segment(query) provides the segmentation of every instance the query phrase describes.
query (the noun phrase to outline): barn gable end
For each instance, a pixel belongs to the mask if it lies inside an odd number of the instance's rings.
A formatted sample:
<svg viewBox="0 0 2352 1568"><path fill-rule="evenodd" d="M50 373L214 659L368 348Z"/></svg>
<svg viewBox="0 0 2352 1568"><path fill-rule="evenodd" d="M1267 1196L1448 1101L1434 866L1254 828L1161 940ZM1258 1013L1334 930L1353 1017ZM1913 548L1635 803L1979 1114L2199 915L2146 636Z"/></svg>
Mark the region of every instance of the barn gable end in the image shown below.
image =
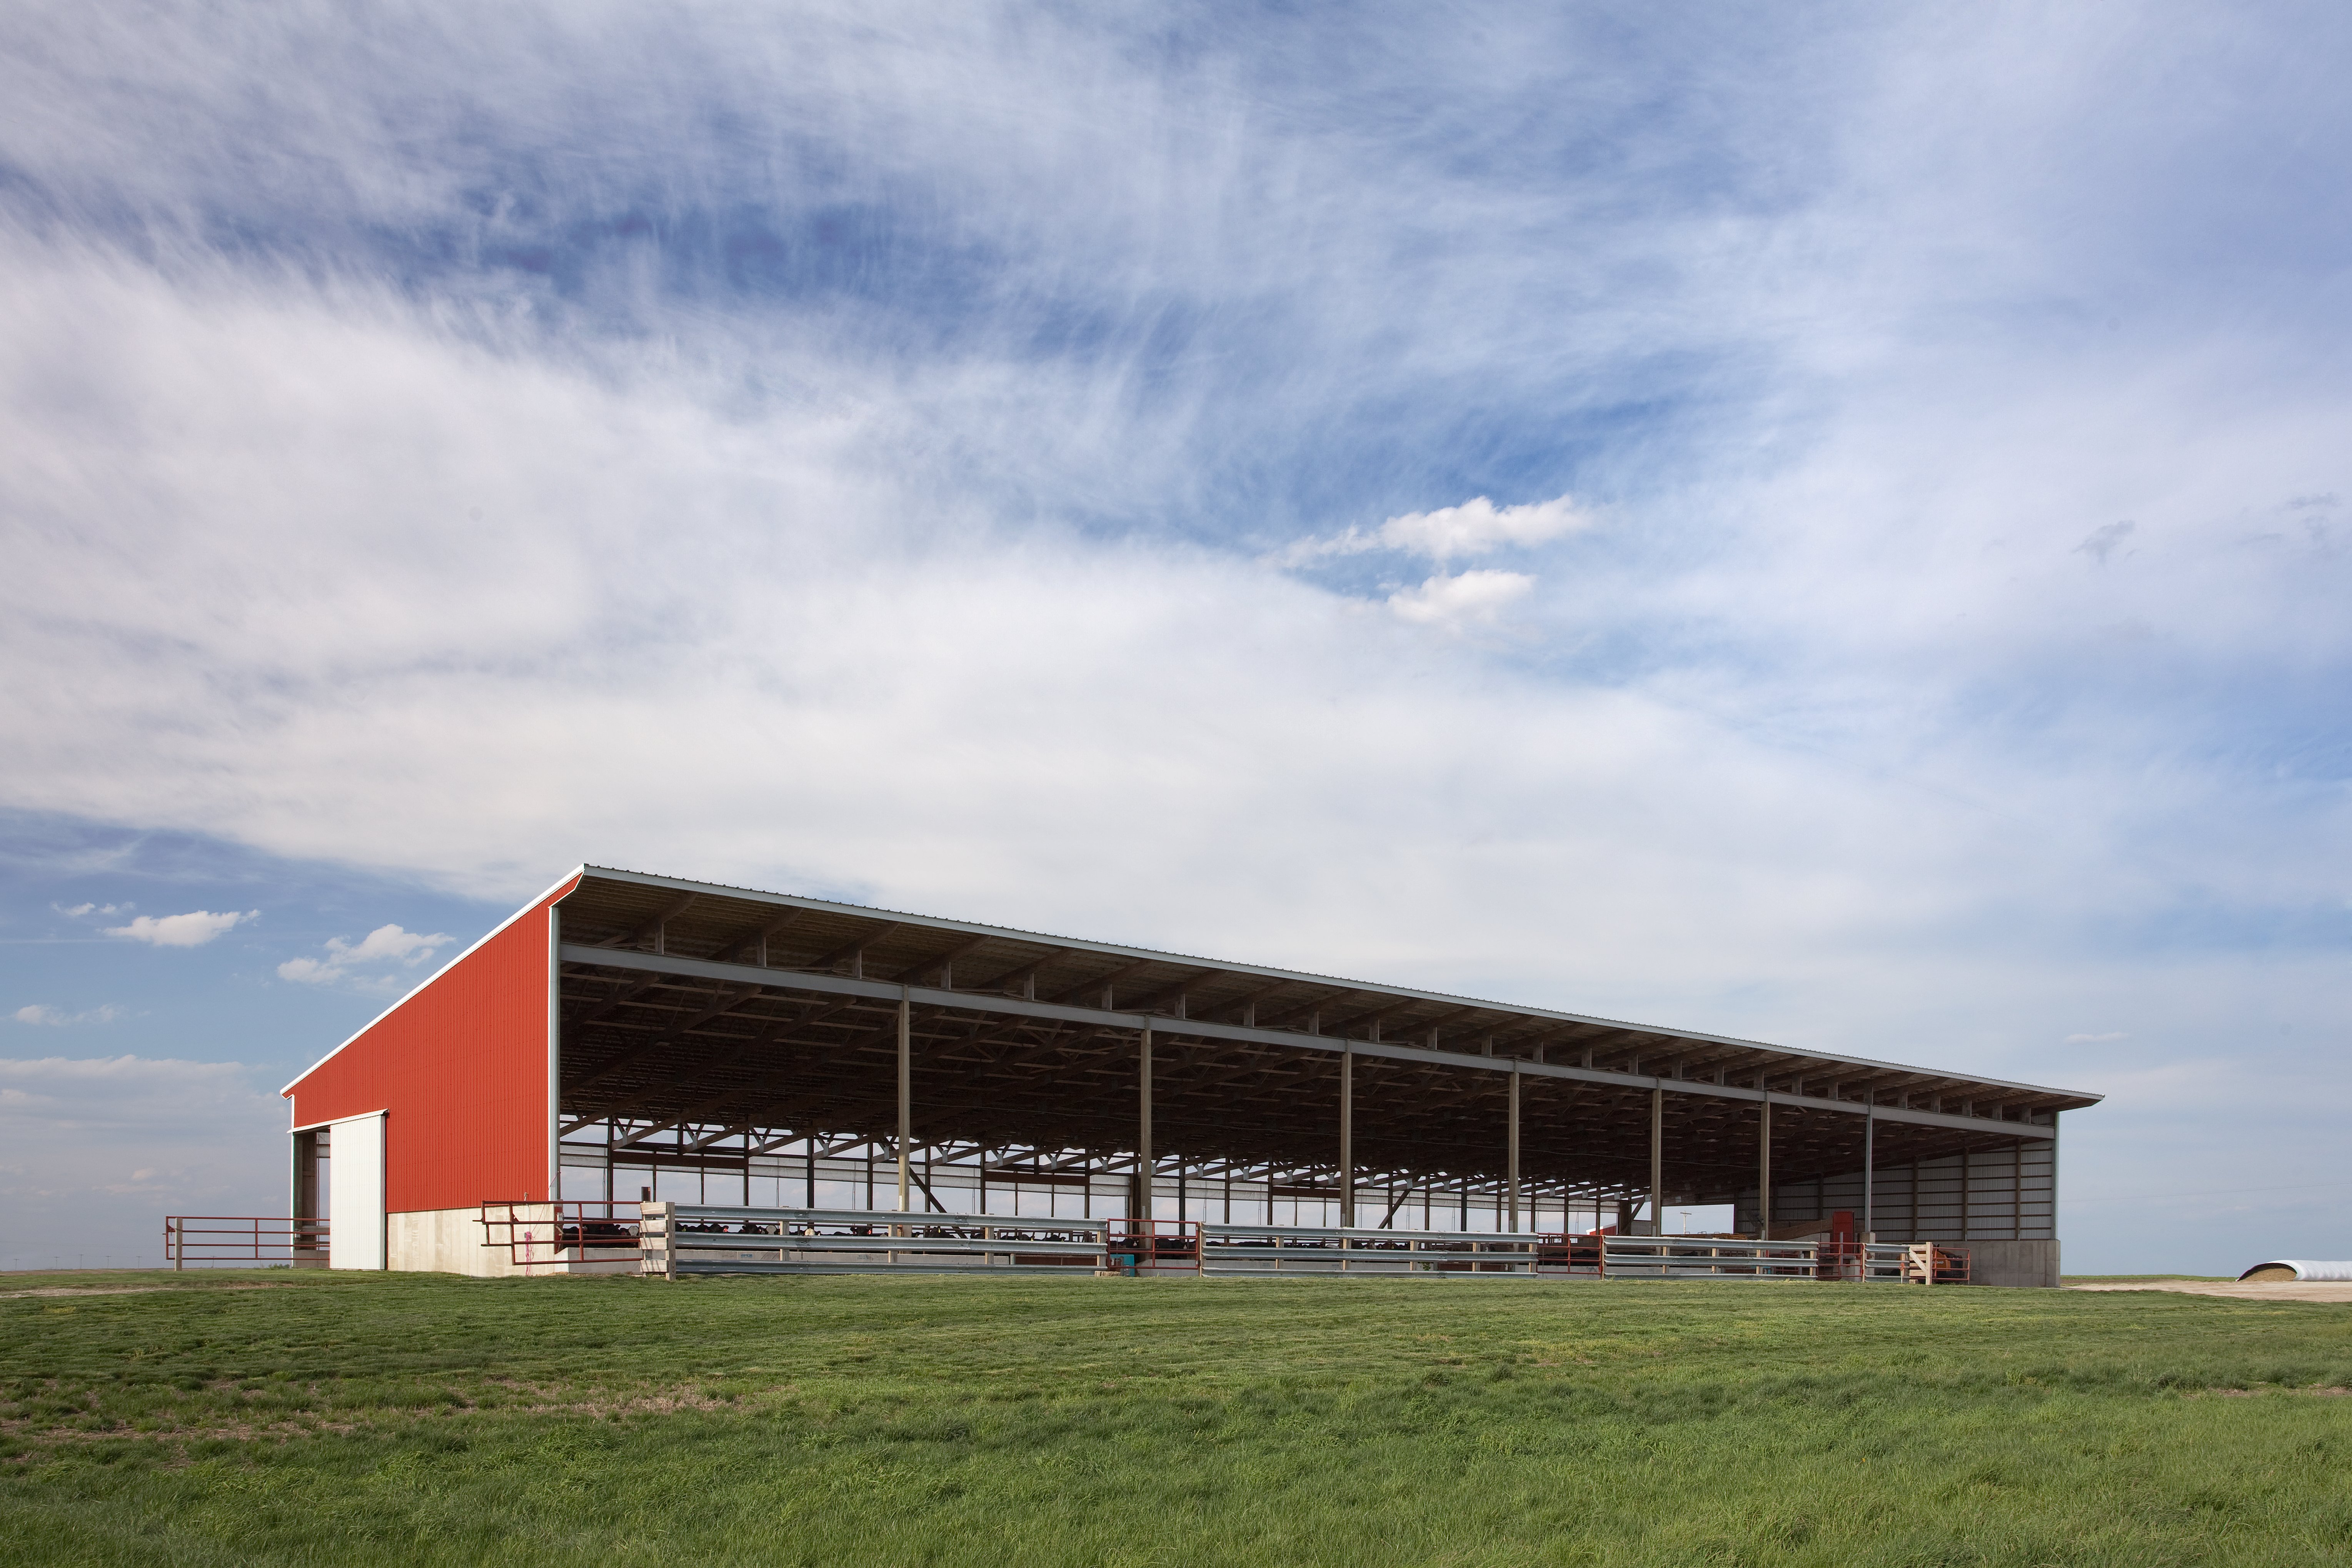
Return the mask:
<svg viewBox="0 0 2352 1568"><path fill-rule="evenodd" d="M298 1130L380 1111L385 1112L384 1209L390 1214L468 1208L486 1199L546 1195L551 1176L551 978L553 905L577 883L570 877L417 988L285 1089Z"/></svg>

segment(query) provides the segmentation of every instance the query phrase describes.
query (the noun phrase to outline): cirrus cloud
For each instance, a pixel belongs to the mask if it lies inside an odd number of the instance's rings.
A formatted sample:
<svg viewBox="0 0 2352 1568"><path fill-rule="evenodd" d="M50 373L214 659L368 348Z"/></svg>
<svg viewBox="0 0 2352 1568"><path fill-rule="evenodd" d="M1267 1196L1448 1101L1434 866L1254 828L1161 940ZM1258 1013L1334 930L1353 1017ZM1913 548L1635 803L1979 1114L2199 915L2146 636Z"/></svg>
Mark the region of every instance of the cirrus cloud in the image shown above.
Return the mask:
<svg viewBox="0 0 2352 1568"><path fill-rule="evenodd" d="M85 1024L110 1023L124 1016L124 1008L110 1004L76 1013L68 1013L60 1008L43 1003L18 1007L11 1016L14 1021L29 1025L60 1026Z"/></svg>
<svg viewBox="0 0 2352 1568"><path fill-rule="evenodd" d="M2307 1042L2341 1037L2351 563L2329 498L2349 494L2337 248L2324 215L2351 145L2327 11L1893 12L1829 27L1734 17L1706 34L1577 11L1381 13L1342 57L1310 17L885 17L846 4L679 17L428 3L363 31L305 12L18 7L36 47L0 53L0 511L16 530L0 590L0 806L160 827L519 898L580 856L1178 946L1202 932L1246 955L2037 1079L2106 1057L2178 1063L2230 1040L2231 1082L2315 1082L2304 1106L2210 1112L2197 1079L2105 1075L2113 1101L2069 1128L2072 1165L2157 1191L2194 1147L2212 1185L2325 1142L2345 1072ZM281 1004L420 973L362 939L289 959ZM2084 1017L2131 1029L2132 1054L2058 1042ZM2148 1263L2193 1260L2171 1223L2144 1226ZM1576 557L1540 596L1517 552ZM142 1146L110 1152L105 1179L163 1162ZM2245 1231L2200 1246L2336 1246ZM1432 637L1524 615L1520 637ZM2089 1266L2127 1266L2112 1225Z"/></svg>

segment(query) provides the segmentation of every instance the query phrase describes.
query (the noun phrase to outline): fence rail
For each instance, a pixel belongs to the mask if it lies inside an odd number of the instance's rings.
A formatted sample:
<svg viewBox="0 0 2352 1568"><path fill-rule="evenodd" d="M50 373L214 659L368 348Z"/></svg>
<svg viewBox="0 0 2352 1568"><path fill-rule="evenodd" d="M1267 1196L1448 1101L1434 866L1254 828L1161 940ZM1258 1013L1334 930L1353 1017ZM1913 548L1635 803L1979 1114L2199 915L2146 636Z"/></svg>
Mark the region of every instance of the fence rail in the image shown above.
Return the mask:
<svg viewBox="0 0 2352 1568"><path fill-rule="evenodd" d="M644 1205L641 1237L644 1272L671 1278L697 1273L955 1273L997 1269L1100 1271L1111 1267L1108 1239L1116 1220L1025 1220L1011 1216L897 1214L861 1210L774 1209L659 1204Z"/></svg>
<svg viewBox="0 0 2352 1568"><path fill-rule="evenodd" d="M1532 1233L1460 1232L1203 1224L1201 1272L1213 1275L1367 1275L1427 1273L1535 1277L1572 1272L1567 1237Z"/></svg>
<svg viewBox="0 0 2352 1568"><path fill-rule="evenodd" d="M288 1264L324 1268L329 1261L329 1220L297 1216L168 1215L163 1220L164 1256L171 1268L183 1269L189 1264Z"/></svg>

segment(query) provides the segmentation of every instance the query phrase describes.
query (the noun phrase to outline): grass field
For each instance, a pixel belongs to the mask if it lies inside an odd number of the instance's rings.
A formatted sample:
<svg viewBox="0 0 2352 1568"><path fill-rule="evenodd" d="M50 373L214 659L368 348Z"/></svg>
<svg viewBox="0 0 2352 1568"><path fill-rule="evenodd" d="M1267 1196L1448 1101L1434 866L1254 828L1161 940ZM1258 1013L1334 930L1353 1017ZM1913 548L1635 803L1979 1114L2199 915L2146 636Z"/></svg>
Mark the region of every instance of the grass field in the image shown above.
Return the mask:
<svg viewBox="0 0 2352 1568"><path fill-rule="evenodd" d="M3 1286L169 1284L161 1291L0 1300L0 1559L12 1563L636 1563L1145 1564L2157 1563L2352 1563L2352 1401L2308 1392L2352 1384L2352 1307L2244 1302L2175 1295L1730 1283L798 1279L500 1281L280 1272L8 1279Z"/></svg>

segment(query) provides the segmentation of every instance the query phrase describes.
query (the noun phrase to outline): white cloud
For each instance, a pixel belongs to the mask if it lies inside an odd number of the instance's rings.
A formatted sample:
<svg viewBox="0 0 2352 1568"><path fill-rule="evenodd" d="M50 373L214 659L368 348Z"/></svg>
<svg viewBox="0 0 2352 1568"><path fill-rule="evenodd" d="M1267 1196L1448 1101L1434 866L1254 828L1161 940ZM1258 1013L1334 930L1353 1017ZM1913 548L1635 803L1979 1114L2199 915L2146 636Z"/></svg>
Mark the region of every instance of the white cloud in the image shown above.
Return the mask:
<svg viewBox="0 0 2352 1568"><path fill-rule="evenodd" d="M18 1008L12 1016L15 1021L26 1024L60 1026L93 1023L110 1023L124 1016L124 1008L110 1004L75 1014L47 1005L30 1005Z"/></svg>
<svg viewBox="0 0 2352 1568"><path fill-rule="evenodd" d="M1524 546L1545 542L1592 526L1593 517L1566 495L1552 500L1496 508L1488 498L1479 497L1454 507L1394 516L1370 532L1351 528L1338 535L1302 541L1277 553L1276 560L1286 565L1301 564L1317 558L1388 550L1423 556L1442 563L1456 556L1479 554L1508 545Z"/></svg>
<svg viewBox="0 0 2352 1568"><path fill-rule="evenodd" d="M147 942L159 947L193 947L206 944L242 922L259 918L257 910L241 913L198 910L163 917L138 916L127 926L106 928L106 934Z"/></svg>
<svg viewBox="0 0 2352 1568"><path fill-rule="evenodd" d="M1492 623L1503 607L1527 595L1536 582L1530 575L1494 570L1473 570L1452 575L1433 575L1417 587L1391 593L1386 604L1398 617L1413 623L1458 628L1469 623Z"/></svg>
<svg viewBox="0 0 2352 1568"><path fill-rule="evenodd" d="M2116 1031L2102 1033L2078 1033L2066 1036L2062 1043L2068 1045L2118 1042L2129 1038L2129 1035L2124 1032Z"/></svg>
<svg viewBox="0 0 2352 1568"><path fill-rule="evenodd" d="M93 914L113 916L136 907L131 903L97 905L89 901L71 907L53 904L52 908L61 914L77 919Z"/></svg>
<svg viewBox="0 0 2352 1568"><path fill-rule="evenodd" d="M359 976L354 972L394 965L415 968L455 939L445 933L422 934L408 931L397 924L388 923L374 930L356 944L335 937L325 942L326 959L297 958L282 963L276 971L281 979L309 984L331 984L357 979L368 988L382 989L396 984L393 976L380 974Z"/></svg>

